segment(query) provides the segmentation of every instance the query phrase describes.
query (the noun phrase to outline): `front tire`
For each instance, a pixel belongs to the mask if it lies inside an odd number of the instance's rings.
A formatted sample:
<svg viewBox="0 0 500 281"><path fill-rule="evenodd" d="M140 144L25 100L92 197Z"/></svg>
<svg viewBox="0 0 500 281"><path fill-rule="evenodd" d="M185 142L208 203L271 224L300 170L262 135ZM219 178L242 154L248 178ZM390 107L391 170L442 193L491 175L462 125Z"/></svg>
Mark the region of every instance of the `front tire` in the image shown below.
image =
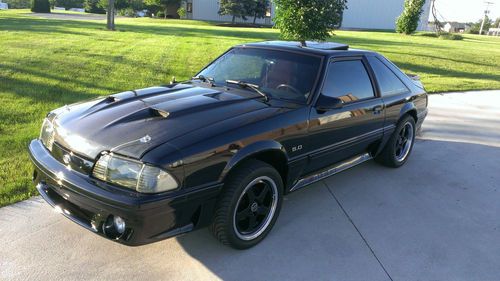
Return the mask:
<svg viewBox="0 0 500 281"><path fill-rule="evenodd" d="M217 203L214 218L210 228L214 236L222 243L237 249L246 249L254 246L263 240L272 228L280 212L283 194L283 183L280 174L271 166L264 162L256 160L249 160L241 165L230 175L225 183L221 196Z"/></svg>
<svg viewBox="0 0 500 281"><path fill-rule="evenodd" d="M416 132L415 119L411 116L407 115L401 119L393 133L380 154L374 159L383 165L390 167L396 168L400 167L405 164L412 150L415 138Z"/></svg>

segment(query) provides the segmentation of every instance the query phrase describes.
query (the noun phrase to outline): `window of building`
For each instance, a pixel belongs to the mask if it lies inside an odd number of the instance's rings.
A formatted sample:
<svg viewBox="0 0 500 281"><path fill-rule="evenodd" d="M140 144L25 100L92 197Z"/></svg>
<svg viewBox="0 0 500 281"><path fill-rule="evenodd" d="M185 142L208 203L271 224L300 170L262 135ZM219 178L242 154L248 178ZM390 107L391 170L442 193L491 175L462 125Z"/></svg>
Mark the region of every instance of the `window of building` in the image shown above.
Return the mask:
<svg viewBox="0 0 500 281"><path fill-rule="evenodd" d="M186 12L191 13L192 13L192 3L187 3L186 8Z"/></svg>
<svg viewBox="0 0 500 281"><path fill-rule="evenodd" d="M374 57L369 57L368 59L377 79L380 89L382 96L386 96L398 94L405 93L409 91L405 84L401 80L383 63L378 59Z"/></svg>
<svg viewBox="0 0 500 281"><path fill-rule="evenodd" d="M271 17L271 6L269 5L266 10L265 17Z"/></svg>
<svg viewBox="0 0 500 281"><path fill-rule="evenodd" d="M322 94L326 96L335 97L339 98L346 103L374 97L374 93L371 81L362 60L349 60L345 61L339 61L330 63L326 79L323 87Z"/></svg>

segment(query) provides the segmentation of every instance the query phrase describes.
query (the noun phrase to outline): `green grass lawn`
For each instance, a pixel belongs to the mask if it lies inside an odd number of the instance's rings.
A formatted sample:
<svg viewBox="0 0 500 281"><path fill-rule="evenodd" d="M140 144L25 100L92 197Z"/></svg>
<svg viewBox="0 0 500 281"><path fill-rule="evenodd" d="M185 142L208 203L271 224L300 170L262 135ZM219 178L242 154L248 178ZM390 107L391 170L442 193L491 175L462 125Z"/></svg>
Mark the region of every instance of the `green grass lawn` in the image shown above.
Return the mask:
<svg viewBox="0 0 500 281"><path fill-rule="evenodd" d="M26 15L30 11L24 10L0 11L0 207L37 194L30 181L32 169L26 150L28 142L38 135L41 122L46 113L52 109L81 100L120 91L167 83L175 75L179 81L188 77L232 45L278 38L278 30L271 29L218 27L211 23L194 21L119 18L117 22L118 32L105 31L103 21L78 21L42 19ZM387 32L369 32L337 31L332 40L349 44L353 47L375 50L388 57L405 71L419 74L430 92L482 89L500 89L500 38L474 36L466 35L464 41L449 41L421 36L404 36Z"/></svg>

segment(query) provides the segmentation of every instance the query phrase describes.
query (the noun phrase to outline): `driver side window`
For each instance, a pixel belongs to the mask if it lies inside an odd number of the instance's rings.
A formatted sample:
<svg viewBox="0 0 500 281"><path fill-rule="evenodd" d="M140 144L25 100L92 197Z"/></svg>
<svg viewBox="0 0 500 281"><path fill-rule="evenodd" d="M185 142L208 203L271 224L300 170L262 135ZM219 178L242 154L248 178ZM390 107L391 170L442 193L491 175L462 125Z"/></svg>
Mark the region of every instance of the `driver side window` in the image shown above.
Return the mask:
<svg viewBox="0 0 500 281"><path fill-rule="evenodd" d="M330 63L322 91L322 95L339 98L345 103L347 103L374 97L374 90L370 78L364 65L361 59L357 59L355 60L336 61Z"/></svg>

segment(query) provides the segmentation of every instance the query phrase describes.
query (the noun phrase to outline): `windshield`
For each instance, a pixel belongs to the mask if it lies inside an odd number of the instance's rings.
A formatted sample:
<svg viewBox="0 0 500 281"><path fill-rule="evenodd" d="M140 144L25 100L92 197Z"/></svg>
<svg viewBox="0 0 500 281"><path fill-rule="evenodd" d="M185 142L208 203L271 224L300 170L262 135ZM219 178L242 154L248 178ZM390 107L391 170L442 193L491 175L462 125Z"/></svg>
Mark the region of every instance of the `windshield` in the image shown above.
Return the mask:
<svg viewBox="0 0 500 281"><path fill-rule="evenodd" d="M234 48L215 61L197 75L200 76L209 77L217 85L238 86L226 84L226 80L233 80L253 84L259 87L260 90L272 98L292 100L302 102L306 102L313 88L320 66L320 58L283 51L270 50L253 48Z"/></svg>

